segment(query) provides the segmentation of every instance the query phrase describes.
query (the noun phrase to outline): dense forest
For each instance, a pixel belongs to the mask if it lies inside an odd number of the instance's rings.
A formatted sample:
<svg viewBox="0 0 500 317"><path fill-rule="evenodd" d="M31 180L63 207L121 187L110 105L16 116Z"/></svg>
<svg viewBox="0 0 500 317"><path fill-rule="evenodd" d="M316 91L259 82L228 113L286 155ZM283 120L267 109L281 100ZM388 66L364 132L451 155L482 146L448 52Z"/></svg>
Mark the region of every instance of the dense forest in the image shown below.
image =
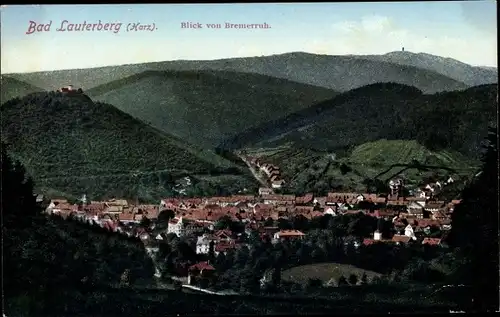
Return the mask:
<svg viewBox="0 0 500 317"><path fill-rule="evenodd" d="M212 152L201 150L185 142L151 127L109 104L93 101L84 94L70 96L55 92L32 93L22 98L15 98L3 104L1 118L2 138L11 148L11 154L21 161L35 180L38 190L58 196L80 197L84 192L95 199L105 199L115 197L134 198L138 195L141 201L155 202L161 197L176 195L172 188L176 185L176 180L186 176L205 175L212 179L196 181L192 188L187 189L187 194L195 195L208 194L227 194L245 187L250 188L256 184L246 168L239 167ZM212 189L205 193L206 188Z"/></svg>
<svg viewBox="0 0 500 317"><path fill-rule="evenodd" d="M340 94L334 98L246 131L221 143L219 147L228 149L239 148L254 144L274 146L292 142L298 147L316 148L321 150L340 151L364 143L381 139L396 140L415 140L432 150L454 150L472 157L479 157L482 138L487 132L487 127L495 122L498 89L496 85L483 85L460 91L445 92L428 95L413 87L394 83L375 83Z"/></svg>

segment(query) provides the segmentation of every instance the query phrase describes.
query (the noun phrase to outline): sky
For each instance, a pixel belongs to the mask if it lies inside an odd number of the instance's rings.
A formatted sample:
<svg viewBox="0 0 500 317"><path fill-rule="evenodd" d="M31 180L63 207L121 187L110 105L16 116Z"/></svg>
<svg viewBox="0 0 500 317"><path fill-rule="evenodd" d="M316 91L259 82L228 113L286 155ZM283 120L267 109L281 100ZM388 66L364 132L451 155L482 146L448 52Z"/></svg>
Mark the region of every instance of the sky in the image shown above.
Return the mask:
<svg viewBox="0 0 500 317"><path fill-rule="evenodd" d="M416 53L421 52L452 58L476 66L497 66L497 39L496 2L492 0L475 1L417 2L391 2L255 4L131 4L109 5L2 5L0 9L1 37L1 74L82 68L173 60L205 60L278 54L299 51L322 54L339 55L383 54L402 49ZM85 31L68 31L68 24L84 24L122 23L120 29ZM235 29L225 28L226 23L237 24L267 24L271 28ZM181 28L181 23L201 23L203 29ZM38 31L28 34L32 20L36 24L35 30L45 24L46 31ZM152 26L142 30L131 30L134 23ZM206 24L221 24L221 29L209 29Z"/></svg>

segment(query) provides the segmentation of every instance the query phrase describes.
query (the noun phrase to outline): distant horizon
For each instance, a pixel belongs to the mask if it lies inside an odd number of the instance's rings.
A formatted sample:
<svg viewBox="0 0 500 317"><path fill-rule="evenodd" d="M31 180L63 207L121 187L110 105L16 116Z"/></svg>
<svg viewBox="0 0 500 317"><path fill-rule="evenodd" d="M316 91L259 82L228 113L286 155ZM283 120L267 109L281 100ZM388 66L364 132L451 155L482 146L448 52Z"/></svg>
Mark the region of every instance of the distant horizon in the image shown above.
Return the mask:
<svg viewBox="0 0 500 317"><path fill-rule="evenodd" d="M133 65L146 64L150 64L168 62L196 61L215 61L222 60L235 59L256 58L273 56L297 53L302 53L314 55L331 56L354 56L385 55L390 53L399 52L403 51L390 51L386 53L380 54L334 54L325 54L302 51L292 51L290 52L286 52L266 55L250 56L242 56L221 58L209 59L179 59L169 60L147 61L141 61L122 64L118 64L102 65L90 67L82 68L72 68L56 69L33 71L4 73L0 73L1 75L22 74L38 73L53 72L61 71L82 70L95 69L111 67L116 67ZM497 66L477 65L471 65L459 60L446 56L438 56L444 58L450 58L462 63L475 67L484 68L492 68L497 69ZM405 50L404 53L419 54L426 54L436 56L436 55L425 52L413 52Z"/></svg>
<svg viewBox="0 0 500 317"><path fill-rule="evenodd" d="M218 4L130 4L108 5L5 5L0 7L1 39L1 74L24 73L76 69L85 69L141 63L186 60L208 60L275 55L290 52L304 52L327 55L379 55L401 49L452 58L472 66L497 67L497 29L496 2L489 0L472 1L314 3Z"/></svg>

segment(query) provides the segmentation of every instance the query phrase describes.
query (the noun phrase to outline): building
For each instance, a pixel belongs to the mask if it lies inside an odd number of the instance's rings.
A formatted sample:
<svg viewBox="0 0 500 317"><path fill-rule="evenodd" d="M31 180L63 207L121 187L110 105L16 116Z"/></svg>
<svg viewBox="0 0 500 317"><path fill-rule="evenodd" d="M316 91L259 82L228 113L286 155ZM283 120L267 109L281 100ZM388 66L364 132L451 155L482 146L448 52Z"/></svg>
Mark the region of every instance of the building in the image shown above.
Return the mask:
<svg viewBox="0 0 500 317"><path fill-rule="evenodd" d="M271 184L273 189L279 189L283 186L284 182L284 180L276 180L271 182L273 183Z"/></svg>
<svg viewBox="0 0 500 317"><path fill-rule="evenodd" d="M168 226L167 233L173 233L180 237L187 235L192 232L191 231L191 226L188 226L193 222L181 217L179 218L174 218L169 221Z"/></svg>
<svg viewBox="0 0 500 317"><path fill-rule="evenodd" d="M188 269L188 285L192 285L197 278L209 278L213 277L215 270L215 268L207 261L205 262L201 262L191 266Z"/></svg>
<svg viewBox="0 0 500 317"><path fill-rule="evenodd" d="M212 245L212 241L207 235L203 235L198 237L196 245L196 254L208 254L210 253L210 249Z"/></svg>
<svg viewBox="0 0 500 317"><path fill-rule="evenodd" d="M73 93L73 94L77 93L79 94L83 93L82 89L81 88L75 89L73 85L69 85L62 87L57 90L59 92L69 94Z"/></svg>
<svg viewBox="0 0 500 317"><path fill-rule="evenodd" d="M260 189L259 187L259 194L260 196L265 195L271 195L273 194L273 190L270 188L261 187Z"/></svg>
<svg viewBox="0 0 500 317"><path fill-rule="evenodd" d="M299 239L303 239L305 235L304 233L298 230L280 230L274 234L274 240L284 240Z"/></svg>

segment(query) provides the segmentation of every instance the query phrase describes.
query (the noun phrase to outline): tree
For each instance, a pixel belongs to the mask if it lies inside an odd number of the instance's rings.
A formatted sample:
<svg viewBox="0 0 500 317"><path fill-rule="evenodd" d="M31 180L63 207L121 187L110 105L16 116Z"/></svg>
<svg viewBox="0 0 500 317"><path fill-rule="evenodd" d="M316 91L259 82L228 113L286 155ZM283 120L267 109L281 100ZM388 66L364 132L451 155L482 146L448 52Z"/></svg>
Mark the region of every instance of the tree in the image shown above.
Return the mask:
<svg viewBox="0 0 500 317"><path fill-rule="evenodd" d="M344 175L352 171L352 168L347 165L344 163L343 162L340 166L340 171L342 175Z"/></svg>
<svg viewBox="0 0 500 317"><path fill-rule="evenodd" d="M145 216L143 214L142 220L141 218L140 226L144 228L149 228L149 227L151 224L151 220Z"/></svg>
<svg viewBox="0 0 500 317"><path fill-rule="evenodd" d="M19 228L30 224L30 216L39 214L41 210L37 207L36 200L33 194L33 181L28 175L27 177L25 168L17 161L13 161L7 153L7 145L2 142L0 146L1 148L1 177L2 187L1 210L3 218L3 227L10 228Z"/></svg>
<svg viewBox="0 0 500 317"><path fill-rule="evenodd" d="M165 209L160 212L157 219L157 223L161 225L167 225L169 220L175 217L175 212L171 210L167 209Z"/></svg>
<svg viewBox="0 0 500 317"><path fill-rule="evenodd" d="M346 278L343 275L339 277L338 282L338 286L343 286L348 285L348 282Z"/></svg>
<svg viewBox="0 0 500 317"><path fill-rule="evenodd" d="M269 217L265 220L264 225L266 227L272 227L274 224L274 220L270 217Z"/></svg>
<svg viewBox="0 0 500 317"><path fill-rule="evenodd" d="M288 219L280 218L279 218L277 222L279 223L277 225L280 230L287 230L292 229L292 225L290 221Z"/></svg>
<svg viewBox="0 0 500 317"><path fill-rule="evenodd" d="M482 311L492 311L498 308L499 304L498 293L498 280L491 276L498 276L498 165L498 138L496 130L490 129L485 152L482 159L483 164L482 171L462 193L462 201L455 209L452 216L452 228L448 242L453 248L460 250L467 260L463 269L458 271L465 273L455 278L463 284L473 285L471 295L473 301L474 309Z"/></svg>
<svg viewBox="0 0 500 317"><path fill-rule="evenodd" d="M311 290L317 289L321 287L322 285L322 281L318 278L309 278L307 284L306 289Z"/></svg>
<svg viewBox="0 0 500 317"><path fill-rule="evenodd" d="M214 228L216 230L223 230L231 227L232 222L231 218L228 216L226 215L222 217L215 223Z"/></svg>
<svg viewBox="0 0 500 317"><path fill-rule="evenodd" d="M351 274L349 277L349 284L352 285L356 285L358 281L358 276L355 274Z"/></svg>
<svg viewBox="0 0 500 317"><path fill-rule="evenodd" d="M293 218L293 227L294 229L304 231L308 229L309 220L308 222L308 220L304 215L300 214Z"/></svg>
<svg viewBox="0 0 500 317"><path fill-rule="evenodd" d="M367 273L363 273L363 274L360 281L361 285L363 285L368 284L368 278L366 274Z"/></svg>

